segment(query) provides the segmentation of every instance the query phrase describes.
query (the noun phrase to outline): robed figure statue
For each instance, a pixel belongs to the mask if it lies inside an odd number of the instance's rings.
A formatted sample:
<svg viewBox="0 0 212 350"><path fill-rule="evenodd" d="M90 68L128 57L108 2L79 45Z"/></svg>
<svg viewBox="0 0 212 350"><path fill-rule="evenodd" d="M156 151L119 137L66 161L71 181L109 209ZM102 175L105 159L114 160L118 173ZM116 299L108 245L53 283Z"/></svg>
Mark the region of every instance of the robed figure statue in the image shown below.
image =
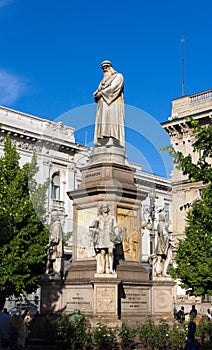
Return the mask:
<svg viewBox="0 0 212 350"><path fill-rule="evenodd" d="M98 104L97 108L96 117L94 137L94 146L102 146L106 145L107 147L114 146L125 148L124 120L124 80L123 75L119 73L114 70L110 61L104 61L101 65L104 72L104 78L100 83L97 90L93 94L95 102Z"/></svg>

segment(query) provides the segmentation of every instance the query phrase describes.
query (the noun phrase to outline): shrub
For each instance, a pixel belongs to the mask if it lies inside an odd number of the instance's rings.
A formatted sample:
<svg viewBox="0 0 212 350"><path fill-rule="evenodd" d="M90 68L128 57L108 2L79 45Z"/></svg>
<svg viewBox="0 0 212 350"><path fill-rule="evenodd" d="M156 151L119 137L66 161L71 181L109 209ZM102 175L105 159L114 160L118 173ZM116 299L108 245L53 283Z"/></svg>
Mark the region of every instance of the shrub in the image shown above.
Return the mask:
<svg viewBox="0 0 212 350"><path fill-rule="evenodd" d="M176 324L175 323L169 331L168 338L168 343L169 349L173 350L177 350L184 349L187 338L187 334L185 328L182 327L182 325Z"/></svg>
<svg viewBox="0 0 212 350"><path fill-rule="evenodd" d="M40 342L44 342L51 345L55 343L57 339L57 329L55 319L49 316L38 316L40 317L36 317L36 319L31 322L30 327L30 338L34 338L39 340Z"/></svg>
<svg viewBox="0 0 212 350"><path fill-rule="evenodd" d="M92 333L95 346L96 344L96 349L100 350L104 349L105 350L107 349L108 350L112 349L114 344L115 344L117 339L116 330L110 328L105 324L99 323L98 321L97 326Z"/></svg>
<svg viewBox="0 0 212 350"><path fill-rule="evenodd" d="M169 325L166 320L162 319L157 325L151 320L147 320L144 324L139 326L138 329L139 338L145 348L149 350L167 350L165 349L178 350L183 349L185 344L186 338L186 333L182 326L175 324L172 326Z"/></svg>
<svg viewBox="0 0 212 350"><path fill-rule="evenodd" d="M138 332L140 340L144 345L145 348L153 350L153 349L158 350L163 350L166 348L168 332L169 330L169 325L163 320L160 321L159 325L155 325L153 321L151 320L147 320L144 324L138 327Z"/></svg>
<svg viewBox="0 0 212 350"><path fill-rule="evenodd" d="M92 341L90 329L89 325L85 320L83 315L81 314L76 314L77 318L73 313L70 317L70 315L63 315L57 322L57 332L59 336L60 343L63 343L65 347L66 347L71 350L80 349L85 349L91 345Z"/></svg>
<svg viewBox="0 0 212 350"><path fill-rule="evenodd" d="M211 341L212 333L212 324L211 320L209 323L207 320L201 319L196 328L196 332L195 336L200 340L202 344L206 342L206 343Z"/></svg>
<svg viewBox="0 0 212 350"><path fill-rule="evenodd" d="M122 349L128 349L126 350L134 349L135 343L135 336L137 332L138 331L134 328L130 327L127 323L123 323L121 329L118 334L121 340Z"/></svg>

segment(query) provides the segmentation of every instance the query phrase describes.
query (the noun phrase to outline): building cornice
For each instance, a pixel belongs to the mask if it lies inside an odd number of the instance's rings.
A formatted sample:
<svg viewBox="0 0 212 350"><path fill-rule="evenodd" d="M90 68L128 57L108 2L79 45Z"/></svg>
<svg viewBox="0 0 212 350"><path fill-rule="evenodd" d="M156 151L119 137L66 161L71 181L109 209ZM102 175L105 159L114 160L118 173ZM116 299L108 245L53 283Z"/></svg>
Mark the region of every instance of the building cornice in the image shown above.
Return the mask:
<svg viewBox="0 0 212 350"><path fill-rule="evenodd" d="M1 135L5 135L6 133L10 133L13 137L20 140L30 142L48 145L55 147L59 150L65 151L69 151L73 152L87 150L88 148L82 145L75 143L74 132L74 128L69 127L62 124L62 122L57 122L57 123L44 119L43 119L20 112L4 107L0 106L0 115Z"/></svg>

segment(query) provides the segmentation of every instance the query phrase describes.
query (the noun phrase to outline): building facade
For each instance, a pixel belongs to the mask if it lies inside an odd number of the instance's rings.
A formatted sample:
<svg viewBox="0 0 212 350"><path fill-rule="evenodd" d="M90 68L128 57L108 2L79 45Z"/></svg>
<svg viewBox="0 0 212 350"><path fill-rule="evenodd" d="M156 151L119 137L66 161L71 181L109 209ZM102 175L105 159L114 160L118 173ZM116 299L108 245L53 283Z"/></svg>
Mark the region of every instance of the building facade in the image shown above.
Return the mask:
<svg viewBox="0 0 212 350"><path fill-rule="evenodd" d="M210 124L212 119L212 90L208 90L200 93L179 98L172 101L172 113L168 121L162 124L163 128L167 131L170 137L172 145L175 151L180 151L185 156L191 154L193 162L196 163L201 155L201 153L193 152L193 143L195 142L196 136L193 132L193 128L189 120L189 117L199 121L200 125L204 127ZM186 211L184 210L179 210L187 203L192 203L200 197L201 190L203 186L201 182L191 183L186 175L183 175L181 170L179 170L175 164L172 176L173 210L173 238L183 238L185 225Z"/></svg>
<svg viewBox="0 0 212 350"><path fill-rule="evenodd" d="M167 131L170 137L172 145L175 151L180 151L184 156L191 155L194 163L198 161L201 156L201 152L193 152L193 144L196 140L196 136L193 132L193 128L189 119L190 118L196 119L203 128L211 123L212 117L212 89L195 94L179 98L172 101L172 112L167 122L162 123L163 128ZM172 176L172 195L173 217L173 237L175 240L184 238L184 233L186 222L186 217L187 211L182 207L187 203L191 204L200 197L203 186L202 182L191 182L186 175L183 175L181 170L179 170L175 163ZM201 298L190 297L186 296L185 291L178 286L176 292L178 301L183 302L188 301L201 303ZM206 306L199 306L199 309L205 310ZM211 298L206 296L206 299L210 304Z"/></svg>

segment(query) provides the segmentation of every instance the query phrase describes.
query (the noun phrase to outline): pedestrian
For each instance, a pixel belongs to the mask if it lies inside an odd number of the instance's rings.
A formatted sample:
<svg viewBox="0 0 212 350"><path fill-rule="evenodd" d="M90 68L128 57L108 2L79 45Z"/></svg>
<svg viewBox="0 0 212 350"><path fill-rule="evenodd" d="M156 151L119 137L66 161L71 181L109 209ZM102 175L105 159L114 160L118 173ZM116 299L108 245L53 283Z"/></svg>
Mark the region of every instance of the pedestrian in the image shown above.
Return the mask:
<svg viewBox="0 0 212 350"><path fill-rule="evenodd" d="M200 347L198 343L195 339L196 326L195 322L191 321L188 326L188 332L187 343L185 349L186 350L200 350Z"/></svg>
<svg viewBox="0 0 212 350"><path fill-rule="evenodd" d="M185 321L185 317L184 306L181 306L181 308L176 314L176 319L181 322L184 322Z"/></svg>
<svg viewBox="0 0 212 350"><path fill-rule="evenodd" d="M211 321L212 319L212 317L210 309L207 309L207 317L208 321Z"/></svg>
<svg viewBox="0 0 212 350"><path fill-rule="evenodd" d="M14 314L12 318L12 333L11 338L12 342L11 346L12 350L20 349L24 347L25 345L27 334L27 329L23 319L21 315L18 315Z"/></svg>
<svg viewBox="0 0 212 350"><path fill-rule="evenodd" d="M7 309L8 308L4 308L3 311L4 313L9 315L9 313Z"/></svg>
<svg viewBox="0 0 212 350"><path fill-rule="evenodd" d="M193 321L195 320L193 319L195 319L197 315L197 311L194 304L193 306L192 304L192 309L190 311L190 320Z"/></svg>
<svg viewBox="0 0 212 350"><path fill-rule="evenodd" d="M10 344L9 345L10 340L11 328L11 316L5 313L0 311L0 350L7 348Z"/></svg>

